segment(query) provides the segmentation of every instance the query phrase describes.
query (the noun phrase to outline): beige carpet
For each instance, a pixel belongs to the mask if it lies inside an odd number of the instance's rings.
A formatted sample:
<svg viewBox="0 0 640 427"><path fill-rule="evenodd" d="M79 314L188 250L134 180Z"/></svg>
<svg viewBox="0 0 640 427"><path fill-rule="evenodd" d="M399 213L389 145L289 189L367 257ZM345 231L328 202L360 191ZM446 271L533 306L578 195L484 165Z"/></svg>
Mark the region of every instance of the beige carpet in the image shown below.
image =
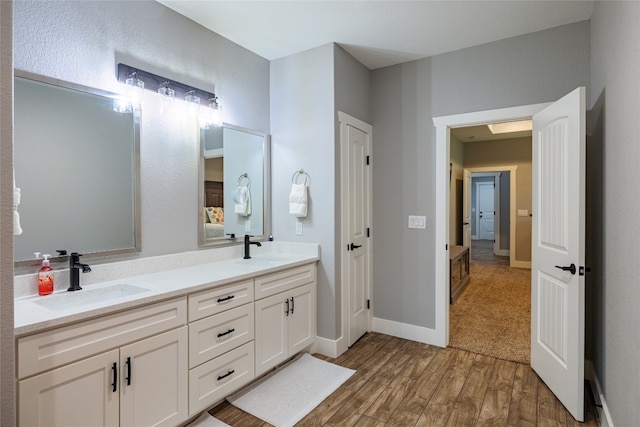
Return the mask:
<svg viewBox="0 0 640 427"><path fill-rule="evenodd" d="M498 358L526 364L530 364L530 270L513 268L505 266L470 263L470 283L450 308L450 346L461 349Z"/></svg>

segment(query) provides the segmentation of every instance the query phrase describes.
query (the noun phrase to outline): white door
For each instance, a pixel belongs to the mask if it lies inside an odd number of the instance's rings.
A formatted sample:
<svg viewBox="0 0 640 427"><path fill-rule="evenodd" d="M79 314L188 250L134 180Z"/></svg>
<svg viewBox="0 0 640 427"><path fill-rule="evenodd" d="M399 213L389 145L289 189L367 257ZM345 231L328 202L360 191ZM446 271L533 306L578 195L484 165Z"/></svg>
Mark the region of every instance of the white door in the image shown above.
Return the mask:
<svg viewBox="0 0 640 427"><path fill-rule="evenodd" d="M468 170L464 168L463 175L463 246L471 247L472 227L471 206L472 173Z"/></svg>
<svg viewBox="0 0 640 427"><path fill-rule="evenodd" d="M476 184L476 212L478 216L478 238L481 240L494 240L494 217L495 213L494 196L495 187L493 182L482 182Z"/></svg>
<svg viewBox="0 0 640 427"><path fill-rule="evenodd" d="M342 207L342 235L344 260L343 285L347 288L348 346L352 345L365 333L369 330L370 315L371 245L371 176L370 159L372 126L344 114L340 114L341 139Z"/></svg>
<svg viewBox="0 0 640 427"><path fill-rule="evenodd" d="M120 348L120 426L174 426L188 417L188 337L187 325Z"/></svg>
<svg viewBox="0 0 640 427"><path fill-rule="evenodd" d="M532 165L533 215L532 238L532 285L531 366L578 422L583 421L584 413L584 271L585 182L585 88L582 86L533 116L533 154Z"/></svg>

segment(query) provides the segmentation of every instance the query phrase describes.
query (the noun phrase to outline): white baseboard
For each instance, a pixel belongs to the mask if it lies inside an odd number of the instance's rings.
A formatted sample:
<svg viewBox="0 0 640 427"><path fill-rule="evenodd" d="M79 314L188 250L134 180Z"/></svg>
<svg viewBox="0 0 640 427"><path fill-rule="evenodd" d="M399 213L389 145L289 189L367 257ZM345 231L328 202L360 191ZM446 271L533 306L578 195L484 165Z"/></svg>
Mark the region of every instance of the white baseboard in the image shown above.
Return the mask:
<svg viewBox="0 0 640 427"><path fill-rule="evenodd" d="M601 407L597 407L601 427L614 427L610 413L607 404L592 362L589 360L585 360L585 378L590 381L592 385L595 385L595 391L592 386L592 391L597 394L594 398L597 404L601 405Z"/></svg>
<svg viewBox="0 0 640 427"><path fill-rule="evenodd" d="M342 354L347 350L347 346L342 344L345 340L341 338L334 340L316 336L312 352L321 354L328 357L335 358Z"/></svg>
<svg viewBox="0 0 640 427"><path fill-rule="evenodd" d="M510 264L510 267L527 269L531 269L531 262L523 261L519 261L515 260L514 262Z"/></svg>
<svg viewBox="0 0 640 427"><path fill-rule="evenodd" d="M437 338L435 329L406 324L389 320L377 318L374 317L372 324L372 331L382 333L396 337L433 345L437 345Z"/></svg>
<svg viewBox="0 0 640 427"><path fill-rule="evenodd" d="M500 249L496 251L495 255L500 256L510 256L510 250L508 249Z"/></svg>

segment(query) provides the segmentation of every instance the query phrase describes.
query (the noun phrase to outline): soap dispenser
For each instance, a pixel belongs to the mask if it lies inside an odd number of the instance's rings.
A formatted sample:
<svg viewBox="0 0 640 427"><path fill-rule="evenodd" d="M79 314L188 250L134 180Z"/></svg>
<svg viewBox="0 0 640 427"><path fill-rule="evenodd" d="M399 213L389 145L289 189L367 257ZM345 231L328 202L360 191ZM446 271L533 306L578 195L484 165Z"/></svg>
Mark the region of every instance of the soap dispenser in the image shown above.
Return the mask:
<svg viewBox="0 0 640 427"><path fill-rule="evenodd" d="M48 295L52 293L54 289L54 285L53 270L50 266L50 261L47 259L52 255L44 254L43 257L42 267L38 271L38 292L40 296Z"/></svg>

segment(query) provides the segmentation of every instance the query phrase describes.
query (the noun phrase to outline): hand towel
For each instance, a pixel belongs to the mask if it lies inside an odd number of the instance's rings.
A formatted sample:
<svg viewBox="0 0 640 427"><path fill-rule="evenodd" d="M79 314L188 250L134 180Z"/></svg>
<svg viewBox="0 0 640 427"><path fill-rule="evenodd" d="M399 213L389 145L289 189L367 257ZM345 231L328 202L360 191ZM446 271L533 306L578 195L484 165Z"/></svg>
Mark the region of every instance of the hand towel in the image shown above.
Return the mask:
<svg viewBox="0 0 640 427"><path fill-rule="evenodd" d="M15 188L15 181L14 179L13 198L13 235L21 235L23 231L20 224L20 218L18 210L18 206L20 203L21 196L21 192L20 188Z"/></svg>
<svg viewBox="0 0 640 427"><path fill-rule="evenodd" d="M303 218L307 216L307 208L308 204L307 191L307 187L304 183L298 184L293 183L291 189L289 196L289 213L299 218Z"/></svg>
<svg viewBox="0 0 640 427"><path fill-rule="evenodd" d="M205 411L196 419L190 423L187 427L225 427L223 426L229 427L227 424L217 419L209 414Z"/></svg>
<svg viewBox="0 0 640 427"><path fill-rule="evenodd" d="M234 212L242 216L249 216L251 213L251 202L250 191L248 186L238 186L234 194L234 201L235 203L234 208Z"/></svg>

